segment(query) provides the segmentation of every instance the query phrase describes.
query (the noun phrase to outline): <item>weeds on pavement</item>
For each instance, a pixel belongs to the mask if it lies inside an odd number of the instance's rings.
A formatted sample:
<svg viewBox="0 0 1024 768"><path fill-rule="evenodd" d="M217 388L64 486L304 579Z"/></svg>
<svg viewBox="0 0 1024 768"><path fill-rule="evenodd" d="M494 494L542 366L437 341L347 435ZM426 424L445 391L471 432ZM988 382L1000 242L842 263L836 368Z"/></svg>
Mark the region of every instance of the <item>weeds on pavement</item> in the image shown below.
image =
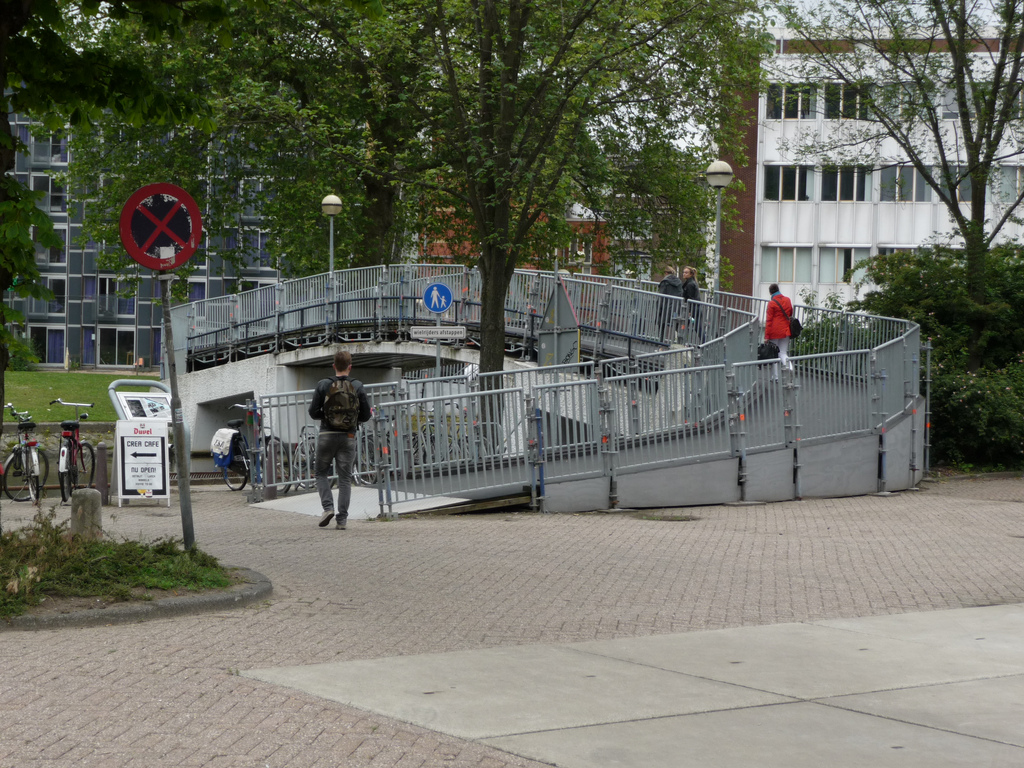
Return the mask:
<svg viewBox="0 0 1024 768"><path fill-rule="evenodd" d="M56 523L54 512L38 515L30 526L0 534L0 618L7 618L21 614L47 596L74 597L88 596L110 601L131 600L135 589L194 590L226 588L232 583L216 558L197 549L184 550L179 540L164 539L148 544L132 541L91 540L69 534L66 523Z"/></svg>

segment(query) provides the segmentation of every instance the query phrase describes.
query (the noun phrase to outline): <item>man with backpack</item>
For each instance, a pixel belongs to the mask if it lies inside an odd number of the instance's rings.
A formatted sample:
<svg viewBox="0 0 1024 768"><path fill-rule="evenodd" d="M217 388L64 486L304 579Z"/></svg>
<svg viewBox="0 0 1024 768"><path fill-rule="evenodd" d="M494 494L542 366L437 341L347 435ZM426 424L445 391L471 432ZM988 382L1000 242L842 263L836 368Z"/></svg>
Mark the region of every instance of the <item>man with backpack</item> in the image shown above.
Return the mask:
<svg viewBox="0 0 1024 768"><path fill-rule="evenodd" d="M319 381L308 412L311 418L320 420L315 459L315 482L324 512L318 526L325 527L336 517L336 529L346 529L351 492L351 478L357 450L356 434L360 424L371 418L371 408L362 383L349 377L352 365L352 357L348 351L340 350L334 354L333 369L336 376ZM330 484L332 462L338 477L337 511L335 511Z"/></svg>

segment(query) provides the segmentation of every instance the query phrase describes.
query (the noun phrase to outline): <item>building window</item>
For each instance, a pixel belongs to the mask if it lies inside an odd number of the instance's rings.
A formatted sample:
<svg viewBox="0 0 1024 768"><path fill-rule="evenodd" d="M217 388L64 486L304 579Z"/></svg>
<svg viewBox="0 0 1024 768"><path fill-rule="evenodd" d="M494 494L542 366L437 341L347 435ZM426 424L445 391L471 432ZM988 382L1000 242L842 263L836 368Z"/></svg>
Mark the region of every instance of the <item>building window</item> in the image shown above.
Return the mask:
<svg viewBox="0 0 1024 768"><path fill-rule="evenodd" d="M768 86L766 105L766 119L814 119L814 98L815 90L813 86L808 84L773 84Z"/></svg>
<svg viewBox="0 0 1024 768"><path fill-rule="evenodd" d="M65 358L64 330L41 327L34 327L29 331L35 350L42 350L42 361L48 364L60 364L64 362Z"/></svg>
<svg viewBox="0 0 1024 768"><path fill-rule="evenodd" d="M869 86L856 86L834 83L830 83L825 86L825 94L824 105L825 119L833 120L844 119L850 119L867 120L869 115L868 104Z"/></svg>
<svg viewBox="0 0 1024 768"><path fill-rule="evenodd" d="M1003 203L1014 203L1024 189L1024 166L1004 166L1000 169L1002 181L1000 198Z"/></svg>
<svg viewBox="0 0 1024 768"><path fill-rule="evenodd" d="M162 349L161 338L162 329L154 328L152 331L152 353L151 357L152 365L156 366L161 364L162 359Z"/></svg>
<svg viewBox="0 0 1024 768"><path fill-rule="evenodd" d="M66 308L66 279L49 278L48 283L50 289L55 296L49 301L48 308L48 312L55 314L61 314L65 312Z"/></svg>
<svg viewBox="0 0 1024 768"><path fill-rule="evenodd" d="M251 230L246 230L244 234L244 240L248 252L246 260L247 265L253 268L266 268L270 267L270 254L267 249L267 245L269 237L268 233Z"/></svg>
<svg viewBox="0 0 1024 768"><path fill-rule="evenodd" d="M123 297L120 292L128 293L129 287L118 283L115 277L99 277L98 310L107 314L115 314L125 316L135 316L135 296Z"/></svg>
<svg viewBox="0 0 1024 768"><path fill-rule="evenodd" d="M58 135L54 135L50 137L50 160L51 164L64 164L68 163L68 156L67 141L66 137Z"/></svg>
<svg viewBox="0 0 1024 768"><path fill-rule="evenodd" d="M957 102L956 90L948 87L941 96L939 105L942 119L957 119L959 116L959 106Z"/></svg>
<svg viewBox="0 0 1024 768"><path fill-rule="evenodd" d="M43 194L40 203L42 209L52 212L67 212L67 203L64 188L47 175L35 173L32 177L32 190Z"/></svg>
<svg viewBox="0 0 1024 768"><path fill-rule="evenodd" d="M132 366L135 360L134 355L134 330L124 330L116 328L100 328L99 351L99 365L119 365Z"/></svg>
<svg viewBox="0 0 1024 768"><path fill-rule="evenodd" d="M83 298L91 299L95 299L97 292L97 278L94 276L84 276L83 279L82 289L83 293Z"/></svg>
<svg viewBox="0 0 1024 768"><path fill-rule="evenodd" d="M204 282L189 282L189 302L193 302L200 301L206 298L206 286Z"/></svg>
<svg viewBox="0 0 1024 768"><path fill-rule="evenodd" d="M969 174L968 166L958 166L954 168L951 168L951 172L955 172L960 180L957 185L957 199L961 202L970 202L972 198L971 178Z"/></svg>
<svg viewBox="0 0 1024 768"><path fill-rule="evenodd" d="M96 365L96 359L95 330L91 328L83 328L82 353L81 363L84 365Z"/></svg>
<svg viewBox="0 0 1024 768"><path fill-rule="evenodd" d="M859 280L863 275L863 269L857 270L850 274L858 263L868 258L870 254L870 248L862 248L821 248L819 255L819 283L846 283Z"/></svg>
<svg viewBox="0 0 1024 768"><path fill-rule="evenodd" d="M68 233L66 228L60 227L55 227L54 232L61 241L61 245L48 249L48 260L50 264L66 264L67 260L67 247Z"/></svg>
<svg viewBox="0 0 1024 768"><path fill-rule="evenodd" d="M764 199L775 201L805 201L810 200L811 184L813 177L813 170L806 166L789 166L765 165L765 186Z"/></svg>
<svg viewBox="0 0 1024 768"><path fill-rule="evenodd" d="M880 169L880 201L885 202L929 202L931 198L931 189L920 170L908 165L899 165Z"/></svg>
<svg viewBox="0 0 1024 768"><path fill-rule="evenodd" d="M893 246L879 246L877 250L879 256L890 255L899 252L911 253L917 250L915 247L909 246L905 247Z"/></svg>
<svg viewBox="0 0 1024 768"><path fill-rule="evenodd" d="M824 201L870 201L871 171L865 168L851 167L827 168L822 171L821 187L822 193L820 198Z"/></svg>
<svg viewBox="0 0 1024 768"><path fill-rule="evenodd" d="M767 283L775 282L784 283L801 282L810 284L812 276L812 249L808 247L783 247L767 246L762 248L761 281Z"/></svg>

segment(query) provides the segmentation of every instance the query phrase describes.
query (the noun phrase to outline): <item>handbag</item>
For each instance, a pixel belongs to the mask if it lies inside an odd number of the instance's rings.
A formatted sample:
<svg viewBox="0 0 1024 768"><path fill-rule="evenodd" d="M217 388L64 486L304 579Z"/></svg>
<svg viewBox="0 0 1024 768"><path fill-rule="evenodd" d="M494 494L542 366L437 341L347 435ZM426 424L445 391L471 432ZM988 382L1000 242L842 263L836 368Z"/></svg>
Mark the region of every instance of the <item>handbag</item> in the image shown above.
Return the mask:
<svg viewBox="0 0 1024 768"><path fill-rule="evenodd" d="M777 359L779 356L779 348L774 342L768 341L764 341L758 346L757 353L757 359L761 361Z"/></svg>
<svg viewBox="0 0 1024 768"><path fill-rule="evenodd" d="M802 332L802 324L794 315L792 316L787 315L783 305L777 299L773 299L789 322L790 338L796 339Z"/></svg>

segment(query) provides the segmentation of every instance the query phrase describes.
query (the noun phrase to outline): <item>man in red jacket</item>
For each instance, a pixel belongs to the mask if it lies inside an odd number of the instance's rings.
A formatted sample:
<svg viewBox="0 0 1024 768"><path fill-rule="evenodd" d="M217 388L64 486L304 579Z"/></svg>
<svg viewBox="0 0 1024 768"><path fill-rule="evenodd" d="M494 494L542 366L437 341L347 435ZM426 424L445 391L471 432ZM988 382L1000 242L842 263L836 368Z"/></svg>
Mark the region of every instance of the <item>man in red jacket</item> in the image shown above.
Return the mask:
<svg viewBox="0 0 1024 768"><path fill-rule="evenodd" d="M788 347L790 339L790 319L793 314L792 302L779 291L778 285L773 283L769 288L771 296L767 309L765 331L765 339L776 344L779 349L779 362L791 370L792 366L788 359ZM778 364L773 364L772 371L772 379L777 381L779 372Z"/></svg>

